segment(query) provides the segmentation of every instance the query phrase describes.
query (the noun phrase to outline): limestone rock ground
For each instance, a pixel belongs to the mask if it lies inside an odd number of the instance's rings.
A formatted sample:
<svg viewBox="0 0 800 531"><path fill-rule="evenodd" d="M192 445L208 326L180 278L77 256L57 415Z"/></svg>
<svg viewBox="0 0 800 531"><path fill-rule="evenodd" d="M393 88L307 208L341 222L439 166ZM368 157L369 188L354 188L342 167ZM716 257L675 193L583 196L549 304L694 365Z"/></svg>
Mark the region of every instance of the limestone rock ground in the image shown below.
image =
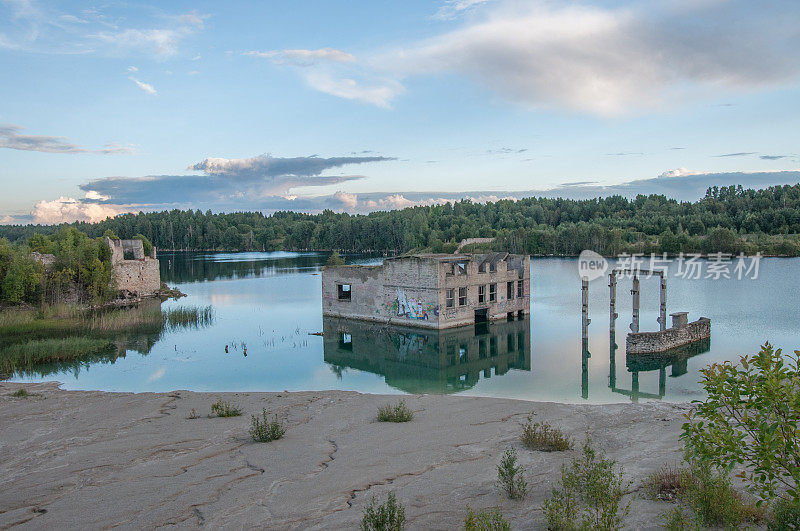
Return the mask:
<svg viewBox="0 0 800 531"><path fill-rule="evenodd" d="M561 426L580 443L589 429L596 447L621 464L631 481L629 527L657 528L669 504L642 499L638 489L641 479L664 464L679 462L682 446L678 438L685 405L657 403L606 405L570 405L487 398L424 395L404 397L417 416L407 425L375 422L376 408L399 398L337 391L284 393L116 393L63 391L54 383L21 385L0 383L0 528L44 529L151 528L192 528L357 529L365 506L373 496L382 501L392 490L405 506L409 529L460 529L468 503L472 508L499 507L515 529L543 528L540 506L558 482L560 466L578 454L579 449L561 453L532 452L519 446L519 435L528 415ZM496 465L507 446L516 446L529 484L529 495L523 502L501 498L496 482ZM265 408L287 427L285 438L269 443L253 443L248 435L250 416ZM243 417L208 418L211 404L221 398L243 409ZM20 386L37 395L26 398L10 397ZM201 418L188 419L193 408Z"/></svg>

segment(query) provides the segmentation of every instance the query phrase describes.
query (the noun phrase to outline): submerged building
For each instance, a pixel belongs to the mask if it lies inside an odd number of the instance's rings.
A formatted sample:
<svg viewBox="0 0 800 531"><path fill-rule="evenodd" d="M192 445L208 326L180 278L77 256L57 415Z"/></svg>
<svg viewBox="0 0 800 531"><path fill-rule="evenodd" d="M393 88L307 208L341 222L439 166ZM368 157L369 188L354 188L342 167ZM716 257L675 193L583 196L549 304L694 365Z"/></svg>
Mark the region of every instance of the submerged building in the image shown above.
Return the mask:
<svg viewBox="0 0 800 531"><path fill-rule="evenodd" d="M380 265L326 266L322 273L322 295L323 315L410 326L441 329L500 319L522 318L530 312L530 256L505 253L482 254L418 254L387 259Z"/></svg>
<svg viewBox="0 0 800 531"><path fill-rule="evenodd" d="M143 242L138 239L127 240L113 239L106 237L105 240L111 251L112 279L117 289L122 293L126 293L140 297L146 297L156 295L161 288L159 262L156 256L156 250L154 246L149 256L144 254Z"/></svg>

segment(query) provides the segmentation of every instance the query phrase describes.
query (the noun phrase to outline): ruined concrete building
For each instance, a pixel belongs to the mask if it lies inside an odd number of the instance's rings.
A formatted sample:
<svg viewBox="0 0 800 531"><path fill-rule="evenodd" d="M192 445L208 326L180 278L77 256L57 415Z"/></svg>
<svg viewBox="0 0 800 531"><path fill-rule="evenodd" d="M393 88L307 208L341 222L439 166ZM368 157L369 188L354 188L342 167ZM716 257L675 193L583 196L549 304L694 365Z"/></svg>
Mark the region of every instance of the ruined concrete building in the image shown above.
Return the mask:
<svg viewBox="0 0 800 531"><path fill-rule="evenodd" d="M140 297L152 296L159 292L161 286L159 266L159 262L156 256L156 248L152 249L150 256L145 255L142 241L137 239L129 240L111 239L106 236L105 240L111 250L112 279L118 290Z"/></svg>
<svg viewBox="0 0 800 531"><path fill-rule="evenodd" d="M514 255L507 253L490 253L486 254L419 254L386 259L382 265L370 266L327 266L322 273L323 315L440 329L448 328L492 320L521 318L530 311L530 258L526 255Z"/></svg>

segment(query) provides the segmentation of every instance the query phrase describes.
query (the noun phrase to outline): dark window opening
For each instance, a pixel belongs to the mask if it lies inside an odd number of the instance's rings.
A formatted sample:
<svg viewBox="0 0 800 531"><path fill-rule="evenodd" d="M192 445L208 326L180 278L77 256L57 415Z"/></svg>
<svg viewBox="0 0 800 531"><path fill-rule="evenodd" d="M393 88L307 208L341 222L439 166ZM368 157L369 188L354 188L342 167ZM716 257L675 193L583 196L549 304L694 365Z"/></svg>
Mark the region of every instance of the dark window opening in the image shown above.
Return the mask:
<svg viewBox="0 0 800 531"><path fill-rule="evenodd" d="M459 306L465 306L467 302L467 289L466 287L462 287L460 288L459 289Z"/></svg>
<svg viewBox="0 0 800 531"><path fill-rule="evenodd" d="M481 285L482 286L478 286L478 303L484 303L485 301L485 286Z"/></svg>
<svg viewBox="0 0 800 531"><path fill-rule="evenodd" d="M517 284L517 297L521 298L522 297L524 296L524 285L523 281L518 281Z"/></svg>
<svg viewBox="0 0 800 531"><path fill-rule="evenodd" d="M446 307L451 309L454 305L454 289L447 289L446 292Z"/></svg>
<svg viewBox="0 0 800 531"><path fill-rule="evenodd" d="M495 302L496 300L496 294L497 288L496 284L490 284L489 287L489 301L491 302Z"/></svg>
<svg viewBox="0 0 800 531"><path fill-rule="evenodd" d="M478 272L481 273L485 273L486 271L486 262L482 262L479 266L478 268Z"/></svg>
<svg viewBox="0 0 800 531"><path fill-rule="evenodd" d="M483 323L488 321L488 308L483 308L481 309L475 309L474 315L475 323Z"/></svg>
<svg viewBox="0 0 800 531"><path fill-rule="evenodd" d="M458 262L456 265L456 274L459 275L465 275L466 273L466 262Z"/></svg>
<svg viewBox="0 0 800 531"><path fill-rule="evenodd" d="M496 272L497 270L497 263L495 262L491 262L490 265L490 269L489 267L490 272Z"/></svg>
<svg viewBox="0 0 800 531"><path fill-rule="evenodd" d="M514 298L514 282L507 282L507 292L506 296L508 300L513 300Z"/></svg>
<svg viewBox="0 0 800 531"><path fill-rule="evenodd" d="M514 312L508 312L507 315L507 320L510 321L514 321Z"/></svg>
<svg viewBox="0 0 800 531"><path fill-rule="evenodd" d="M347 284L338 284L337 286L338 296L338 300L347 300L347 301L351 300L351 285Z"/></svg>

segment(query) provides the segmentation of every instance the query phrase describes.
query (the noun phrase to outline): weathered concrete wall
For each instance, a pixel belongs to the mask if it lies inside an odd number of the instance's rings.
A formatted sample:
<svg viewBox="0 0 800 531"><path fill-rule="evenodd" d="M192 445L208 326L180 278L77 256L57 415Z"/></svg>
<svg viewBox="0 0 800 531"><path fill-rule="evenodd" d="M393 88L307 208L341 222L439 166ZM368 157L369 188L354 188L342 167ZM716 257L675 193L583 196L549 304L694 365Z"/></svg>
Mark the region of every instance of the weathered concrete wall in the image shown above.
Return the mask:
<svg viewBox="0 0 800 531"><path fill-rule="evenodd" d="M670 328L664 331L632 333L628 334L626 341L626 354L646 354L667 351L694 342L710 339L710 319L702 317L696 321L677 328Z"/></svg>
<svg viewBox="0 0 800 531"><path fill-rule="evenodd" d="M106 237L106 242L111 250L112 279L118 290L127 292L142 297L155 295L161 288L159 264L154 247L150 256L144 255L142 240L112 240ZM135 257L132 259L125 259L125 253Z"/></svg>
<svg viewBox="0 0 800 531"><path fill-rule="evenodd" d="M327 315L393 323L413 322L417 326L438 328L439 308L436 269L428 260L415 260L399 261L389 260L382 266L355 266L327 267L323 270L322 277L323 314ZM348 300L340 300L338 290L339 284L350 284L352 297Z"/></svg>
<svg viewBox="0 0 800 531"><path fill-rule="evenodd" d="M520 256L508 261L501 255L424 255L384 260L383 266L354 266L326 267L322 274L322 303L324 315L433 328L447 328L475 323L475 309L485 309L489 320L504 319L509 314L528 314L530 310L530 258ZM338 285L351 285L350 300L340 300ZM494 267L480 268L485 259L492 256L496 258ZM460 304L459 291L462 287L466 292L465 304ZM453 290L452 306L448 306L448 290ZM490 300L490 286L495 284L495 298ZM480 287L484 289L484 301L479 301ZM511 283L511 297L508 297L508 283Z"/></svg>

